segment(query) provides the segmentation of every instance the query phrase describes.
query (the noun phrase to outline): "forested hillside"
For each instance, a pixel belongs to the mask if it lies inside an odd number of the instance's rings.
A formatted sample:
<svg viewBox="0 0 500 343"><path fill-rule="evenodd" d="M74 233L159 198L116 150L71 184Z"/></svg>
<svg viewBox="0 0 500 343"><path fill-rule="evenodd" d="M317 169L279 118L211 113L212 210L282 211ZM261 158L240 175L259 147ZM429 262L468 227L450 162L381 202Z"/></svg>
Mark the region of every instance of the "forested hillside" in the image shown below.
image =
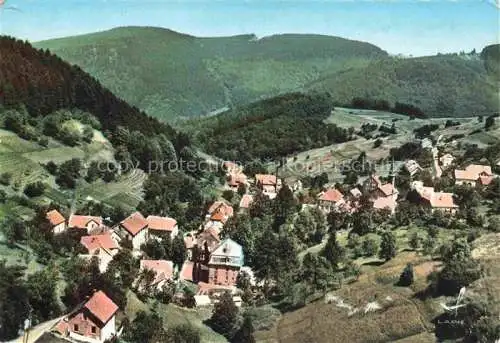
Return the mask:
<svg viewBox="0 0 500 343"><path fill-rule="evenodd" d="M39 42L35 46L49 49L68 61L80 66L125 100L162 120L170 120L207 114L227 106L234 107L289 92L316 90L329 93L344 106L357 97L381 99L389 101L393 105L397 102L410 104L419 108L428 116L468 116L474 113L489 113L497 110L498 97L496 89L479 54L448 55L420 58L390 58L386 52L371 44L329 36L289 34L271 36L258 39L254 35L202 38L182 34L166 29L146 27L124 27L98 33ZM488 58L487 69L494 68L494 62Z"/></svg>
<svg viewBox="0 0 500 343"><path fill-rule="evenodd" d="M498 101L497 86L487 72L482 60L476 55L445 55L439 56L408 59L388 59L381 61L376 61L363 68L352 69L328 75L310 84L307 88L331 93L333 98L344 105L351 102L353 98L358 97L387 100L391 104L398 102L406 103L419 107L428 117L487 115L498 110Z"/></svg>
<svg viewBox="0 0 500 343"><path fill-rule="evenodd" d="M317 94L309 95L298 93L292 93L261 101L237 108L216 116L194 120L186 124L190 129L196 143L200 145L203 150L225 159L246 162L256 159L260 160L277 159L298 152L335 143L345 142L350 139L351 134L348 130L340 128L333 124L325 124L324 120L330 115L333 109L332 100L328 94Z"/></svg>
<svg viewBox="0 0 500 343"><path fill-rule="evenodd" d="M368 61L387 57L386 53L374 45L335 37L316 35L280 35L257 39L252 34L229 37L203 38L190 36L164 29L144 27L124 27L98 33L35 43L36 46L49 49L68 61L80 66L121 97L158 118L167 119L205 114L225 106L245 103L286 92L297 90L321 76L326 71L333 72L360 65L365 65Z"/></svg>
<svg viewBox="0 0 500 343"><path fill-rule="evenodd" d="M71 66L60 58L48 51L34 49L29 43L7 37L0 37L0 103L6 107L24 105L30 114L34 116L44 116L61 108L77 108L95 115L101 123L103 130L115 130L119 125L148 134L155 133L165 133L174 134L173 130L165 124L161 124L138 109L129 105L123 100L118 98L105 88L95 79L76 66Z"/></svg>
<svg viewBox="0 0 500 343"><path fill-rule="evenodd" d="M491 73L497 81L500 81L500 44L493 44L495 45L490 45L484 48L481 53L481 56L484 61L487 71Z"/></svg>

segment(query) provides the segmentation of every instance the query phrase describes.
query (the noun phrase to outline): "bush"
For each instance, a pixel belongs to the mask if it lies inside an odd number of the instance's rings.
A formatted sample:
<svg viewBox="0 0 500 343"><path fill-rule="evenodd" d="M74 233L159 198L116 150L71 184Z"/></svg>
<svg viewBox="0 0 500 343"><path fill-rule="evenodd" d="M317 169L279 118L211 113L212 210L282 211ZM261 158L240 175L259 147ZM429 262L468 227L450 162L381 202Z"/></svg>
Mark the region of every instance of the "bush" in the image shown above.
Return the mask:
<svg viewBox="0 0 500 343"><path fill-rule="evenodd" d="M45 165L45 169L52 175L56 175L58 170L58 166L52 161L50 161Z"/></svg>
<svg viewBox="0 0 500 343"><path fill-rule="evenodd" d="M24 194L29 197L36 197L42 195L45 189L45 185L41 182L39 181L37 182L28 184L24 189Z"/></svg>
<svg viewBox="0 0 500 343"><path fill-rule="evenodd" d="M12 174L8 173L4 173L0 174L0 184L7 186L11 183L12 178Z"/></svg>
<svg viewBox="0 0 500 343"><path fill-rule="evenodd" d="M49 142L48 138L44 137L40 137L38 140L38 142L41 146L46 147L48 146Z"/></svg>
<svg viewBox="0 0 500 343"><path fill-rule="evenodd" d="M409 263L404 269L400 276L399 280L398 285L406 287L410 286L413 283L414 279L414 275L413 268L412 264Z"/></svg>
<svg viewBox="0 0 500 343"><path fill-rule="evenodd" d="M364 255L367 256L373 256L377 253L378 249L378 246L376 240L370 237L367 237L363 240L362 245L362 250Z"/></svg>

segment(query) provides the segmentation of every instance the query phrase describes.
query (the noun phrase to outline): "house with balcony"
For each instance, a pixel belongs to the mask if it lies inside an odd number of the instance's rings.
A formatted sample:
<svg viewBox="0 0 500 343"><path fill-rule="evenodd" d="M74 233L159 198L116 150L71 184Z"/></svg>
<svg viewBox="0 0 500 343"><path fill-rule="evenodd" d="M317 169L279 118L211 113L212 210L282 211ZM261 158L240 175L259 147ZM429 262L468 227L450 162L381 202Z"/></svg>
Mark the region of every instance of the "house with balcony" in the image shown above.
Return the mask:
<svg viewBox="0 0 500 343"><path fill-rule="evenodd" d="M242 247L234 241L228 238L220 243L211 254L208 264L208 283L210 284L226 286L235 286L236 284L238 275L241 268L244 264L244 256Z"/></svg>

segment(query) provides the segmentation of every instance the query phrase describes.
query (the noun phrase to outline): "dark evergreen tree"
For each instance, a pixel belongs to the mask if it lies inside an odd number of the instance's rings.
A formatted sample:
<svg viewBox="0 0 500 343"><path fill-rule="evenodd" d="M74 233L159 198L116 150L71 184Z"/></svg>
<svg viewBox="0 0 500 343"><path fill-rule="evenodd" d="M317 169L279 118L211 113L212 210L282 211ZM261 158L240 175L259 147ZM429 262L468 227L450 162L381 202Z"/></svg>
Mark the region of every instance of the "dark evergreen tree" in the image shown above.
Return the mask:
<svg viewBox="0 0 500 343"><path fill-rule="evenodd" d="M231 341L238 329L239 313L238 309L233 300L232 296L230 292L226 292L221 295L218 303L215 304L213 312L211 317L207 323L217 332L221 334Z"/></svg>
<svg viewBox="0 0 500 343"><path fill-rule="evenodd" d="M408 263L402 272L399 279L398 285L406 287L410 286L413 283L414 279L414 274L413 267L411 263Z"/></svg>
<svg viewBox="0 0 500 343"><path fill-rule="evenodd" d="M397 251L396 246L396 240L394 234L391 232L387 231L382 234L379 252L379 257L384 260L387 261L391 259L396 256Z"/></svg>

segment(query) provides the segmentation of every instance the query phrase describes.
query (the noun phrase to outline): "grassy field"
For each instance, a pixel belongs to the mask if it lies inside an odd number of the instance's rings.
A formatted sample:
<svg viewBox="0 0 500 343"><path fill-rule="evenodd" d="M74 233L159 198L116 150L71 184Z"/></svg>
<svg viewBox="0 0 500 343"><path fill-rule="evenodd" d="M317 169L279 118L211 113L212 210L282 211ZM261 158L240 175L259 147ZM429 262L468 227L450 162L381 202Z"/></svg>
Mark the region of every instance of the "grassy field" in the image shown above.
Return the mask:
<svg viewBox="0 0 500 343"><path fill-rule="evenodd" d="M142 199L143 195L143 190L142 185L147 176L142 170L136 169L129 173L121 176L114 182L106 183L100 180L93 183L85 185L78 189L76 192L80 201L91 200L96 200L111 204L109 205L121 206L128 210L134 209Z"/></svg>
<svg viewBox="0 0 500 343"><path fill-rule="evenodd" d="M412 252L402 252L394 259L380 266L376 263L368 263L362 267L363 273L359 280L329 294L337 299L331 303L321 300L307 305L299 310L284 314L277 324L272 330L257 332L257 342L298 342L332 343L339 342L386 342L404 339L408 342L417 337L422 342L434 342L433 335L429 333L430 327L428 320L438 314L439 308L438 304L418 304L419 300L413 298L413 292L425 288L426 284L425 278L432 269L433 264ZM401 271L409 261L415 264L416 281L412 289L394 286ZM380 306L379 310L365 312L369 303ZM347 305L352 306L350 310L339 304L340 299ZM358 310L352 313L354 309Z"/></svg>
<svg viewBox="0 0 500 343"><path fill-rule="evenodd" d="M12 174L11 187L6 189L9 194L16 192L20 194L27 184L38 181L42 181L48 185L43 196L38 199L42 202L52 201L69 206L75 197L74 190L61 190L57 185L53 176L48 173L42 165L52 161L58 164L73 158L77 158L87 163L92 160L100 160L113 161L114 152L112 147L99 131L95 131L93 142L75 147L69 147L52 140L47 147L43 147L31 141L27 141L8 131L0 130L0 173L8 173ZM102 201L113 206L120 206L127 210L134 209L142 199L142 184L147 176L141 171L135 170L130 173L120 176L116 181L108 183L99 180L91 184L84 182L79 182L76 192L77 200L81 202L92 199L98 201ZM14 209L0 206L0 212L10 212Z"/></svg>
<svg viewBox="0 0 500 343"><path fill-rule="evenodd" d="M195 309L190 309L182 308L172 304L165 305L159 303L155 305L152 303L144 303L139 300L135 294L129 291L127 295L127 307L124 311L130 320L136 317L137 312L142 311L150 312L152 308L156 308L156 312L160 315L163 320L165 328L171 327L182 324L189 324L198 330L201 338L201 342L206 343L225 343L228 341L223 337L215 332L207 326L202 323L211 316L211 310L207 308Z"/></svg>
<svg viewBox="0 0 500 343"><path fill-rule="evenodd" d="M441 127L432 134L437 137L441 136L440 142L451 136L462 134L465 136L457 140L463 143L475 144L482 146L500 141L500 124L489 131L483 131L484 123L478 122L477 117L457 118L437 118L409 120L409 117L388 112L368 110L361 110L337 107L326 121L342 127L360 129L364 123L391 126L395 120L397 133L381 139L383 144L375 149L374 145L375 139L367 139L360 137L348 142L305 151L297 154L295 158L288 158L286 166L281 170L282 176L292 181L308 175L317 175L323 172L327 173L330 181L341 181L343 177L341 173L344 163L358 157L362 152L366 153L367 159L373 162L389 157L390 149L398 147L407 142L414 140L414 134L413 130L428 124L436 124ZM375 168L378 174L385 176L391 169L391 164L375 164ZM450 119L460 122L459 126L445 128L445 122ZM395 161L396 170L400 168L404 161ZM473 133L479 129L481 132Z"/></svg>
<svg viewBox="0 0 500 343"><path fill-rule="evenodd" d="M316 301L298 310L284 314L270 330L257 332L257 341L262 343L297 342L333 343L338 342L419 342L426 343L435 342L431 320L442 311L439 303L441 298L421 300L413 295L427 287L426 275L440 267L440 263L429 259L410 249L408 242L409 238L417 229L423 237L422 229L415 227L402 227L394 231L398 254L393 260L386 262L376 256L359 258L354 261L361 269L362 273L358 281L343 286L340 290L328 293L352 307L350 310L334 303L327 304L324 300ZM407 263L414 264L415 281L411 288L394 286ZM441 230L436 239L438 245L450 240L454 233L450 230ZM299 253L301 258L308 252L317 253L323 248L324 242ZM367 305L374 302L381 306L379 310L364 314ZM338 242L345 247L347 243L347 231L338 233ZM381 236L370 234L378 243ZM356 313L350 315L349 311L358 308ZM332 323L335 323L335 328L332 332Z"/></svg>
<svg viewBox="0 0 500 343"><path fill-rule="evenodd" d="M481 237L476 241L474 243L474 249L472 252L473 257L478 259L482 264L484 268L483 278L475 282L471 288L472 293L484 300L484 299L488 299L488 303L494 311L493 313L497 313L500 317L500 233L491 233Z"/></svg>

